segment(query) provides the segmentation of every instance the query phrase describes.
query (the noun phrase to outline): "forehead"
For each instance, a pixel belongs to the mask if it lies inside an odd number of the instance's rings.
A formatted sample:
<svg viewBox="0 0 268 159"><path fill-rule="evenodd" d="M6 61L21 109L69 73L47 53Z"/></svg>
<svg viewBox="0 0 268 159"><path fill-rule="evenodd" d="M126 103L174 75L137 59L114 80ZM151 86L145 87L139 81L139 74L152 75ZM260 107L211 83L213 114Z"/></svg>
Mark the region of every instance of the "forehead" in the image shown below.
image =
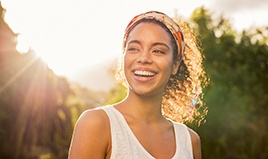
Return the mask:
<svg viewBox="0 0 268 159"><path fill-rule="evenodd" d="M134 38L151 39L159 40L162 41L166 41L171 42L171 36L168 31L164 28L160 24L151 22L141 22L133 27L129 33L126 41L127 41Z"/></svg>

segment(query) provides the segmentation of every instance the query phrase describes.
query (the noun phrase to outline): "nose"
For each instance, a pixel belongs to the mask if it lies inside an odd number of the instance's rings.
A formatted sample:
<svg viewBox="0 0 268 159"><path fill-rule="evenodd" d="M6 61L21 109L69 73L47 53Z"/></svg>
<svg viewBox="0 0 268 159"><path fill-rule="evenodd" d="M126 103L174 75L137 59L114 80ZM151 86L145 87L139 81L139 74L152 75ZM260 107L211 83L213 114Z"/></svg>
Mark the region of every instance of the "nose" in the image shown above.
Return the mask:
<svg viewBox="0 0 268 159"><path fill-rule="evenodd" d="M153 62L150 54L149 51L144 50L144 51L141 52L137 59L137 62L143 64L152 64Z"/></svg>

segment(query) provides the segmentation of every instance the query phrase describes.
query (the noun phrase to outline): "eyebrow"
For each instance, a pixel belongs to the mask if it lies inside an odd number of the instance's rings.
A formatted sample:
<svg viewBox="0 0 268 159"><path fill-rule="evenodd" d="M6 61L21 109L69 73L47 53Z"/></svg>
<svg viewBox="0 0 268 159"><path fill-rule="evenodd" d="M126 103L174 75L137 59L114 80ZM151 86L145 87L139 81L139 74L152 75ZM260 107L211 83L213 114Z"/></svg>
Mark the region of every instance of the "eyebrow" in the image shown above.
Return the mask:
<svg viewBox="0 0 268 159"><path fill-rule="evenodd" d="M169 50L170 48L167 44L160 42L156 42L152 44L152 46L156 46L161 45L167 47ZM127 43L128 44L135 43L140 44L142 43L138 40L132 40Z"/></svg>

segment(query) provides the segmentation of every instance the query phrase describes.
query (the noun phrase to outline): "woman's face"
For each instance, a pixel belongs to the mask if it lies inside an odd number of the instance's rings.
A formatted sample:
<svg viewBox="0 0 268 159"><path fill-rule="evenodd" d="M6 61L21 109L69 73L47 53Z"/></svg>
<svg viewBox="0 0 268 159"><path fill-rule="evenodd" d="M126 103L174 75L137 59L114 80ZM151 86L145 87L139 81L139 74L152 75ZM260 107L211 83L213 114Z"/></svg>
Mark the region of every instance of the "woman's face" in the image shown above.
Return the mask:
<svg viewBox="0 0 268 159"><path fill-rule="evenodd" d="M161 26L154 23L142 22L135 27L130 33L126 41L126 45L124 59L124 73L128 84L129 90L137 94L144 95L149 95L157 93L163 94L166 85L170 77L171 73L176 73L178 66L173 60L173 54L172 41L168 33Z"/></svg>

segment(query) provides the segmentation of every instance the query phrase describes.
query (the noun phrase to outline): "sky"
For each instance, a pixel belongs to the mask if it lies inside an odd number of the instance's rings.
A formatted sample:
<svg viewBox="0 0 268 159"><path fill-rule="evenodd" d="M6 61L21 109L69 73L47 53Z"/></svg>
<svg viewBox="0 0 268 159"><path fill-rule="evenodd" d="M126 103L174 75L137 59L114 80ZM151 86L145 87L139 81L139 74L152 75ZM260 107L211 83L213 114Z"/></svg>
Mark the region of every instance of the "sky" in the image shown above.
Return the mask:
<svg viewBox="0 0 268 159"><path fill-rule="evenodd" d="M189 18L192 13L197 7L204 6L217 15L222 14L230 20L236 30L240 31L251 27L268 26L268 1L266 0L206 0L148 0L1 0L2 5L6 10L5 19L13 31L19 34L17 49L22 52L26 52L30 48L34 50L48 65L57 75L61 75L72 78L79 71L89 67L93 69L100 67L99 63L106 64L110 64L110 62L120 56L121 52L121 47L124 29L130 20L137 14L151 10L157 10L166 13L172 17L176 14L185 19ZM95 72L96 75L101 72Z"/></svg>

